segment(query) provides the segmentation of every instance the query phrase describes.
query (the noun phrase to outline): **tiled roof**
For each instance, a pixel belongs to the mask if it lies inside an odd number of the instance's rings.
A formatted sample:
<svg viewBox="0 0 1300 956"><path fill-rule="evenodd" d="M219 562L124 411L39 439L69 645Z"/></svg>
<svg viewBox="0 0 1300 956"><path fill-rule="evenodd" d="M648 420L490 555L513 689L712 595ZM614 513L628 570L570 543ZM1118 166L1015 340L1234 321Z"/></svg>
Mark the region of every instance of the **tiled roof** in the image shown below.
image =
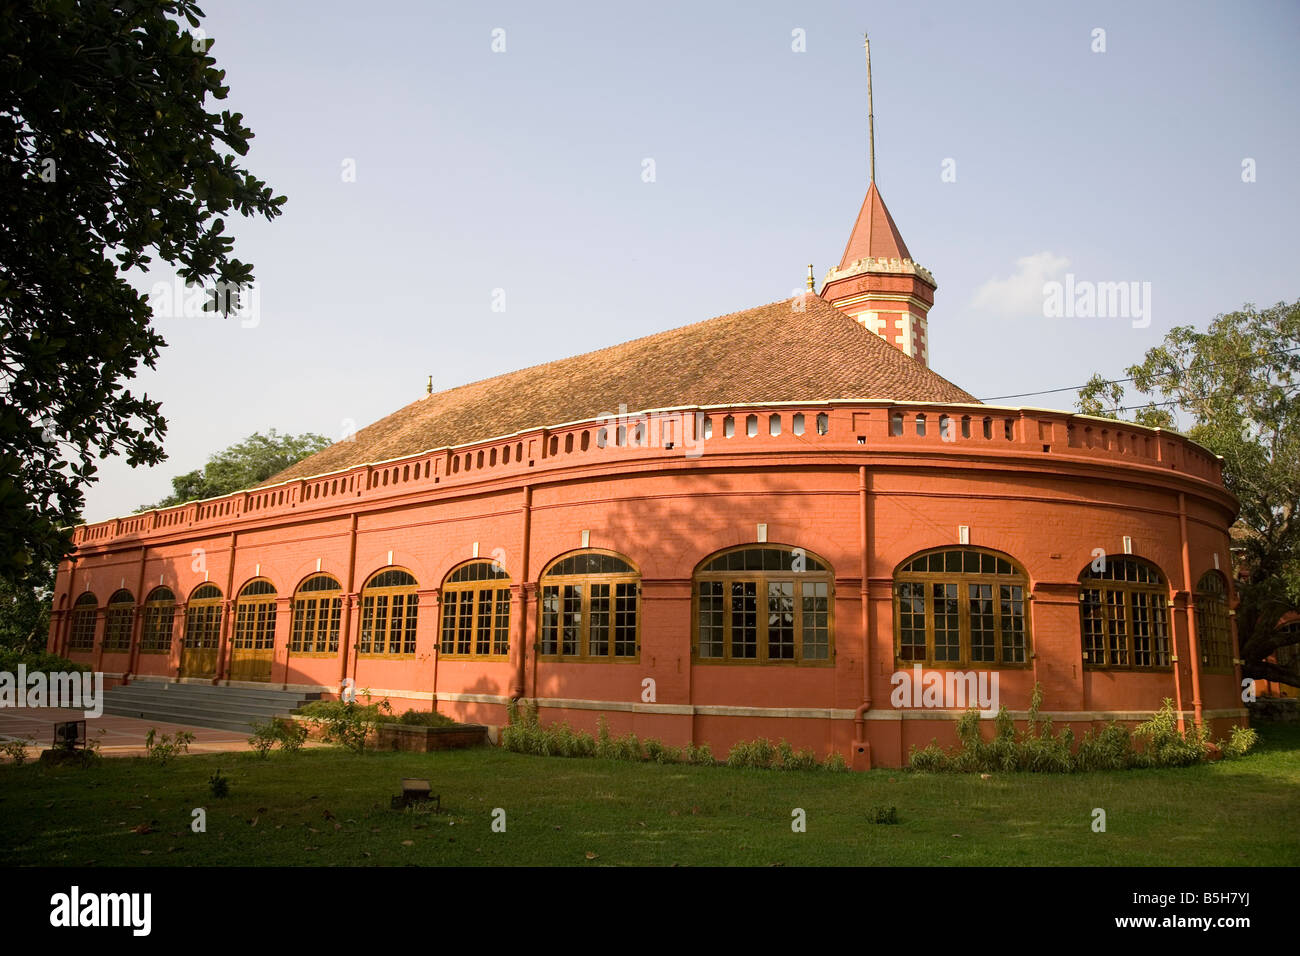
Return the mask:
<svg viewBox="0 0 1300 956"><path fill-rule="evenodd" d="M267 483L337 471L356 465L411 455L434 448L470 443L533 428L617 414L621 403L631 412L681 406L865 399L976 403L972 396L881 339L812 293L655 334L600 350L528 368L428 395L272 477Z"/></svg>
<svg viewBox="0 0 1300 956"><path fill-rule="evenodd" d="M839 268L844 268L862 258L911 259L910 254L873 181L869 188L842 258Z"/></svg>

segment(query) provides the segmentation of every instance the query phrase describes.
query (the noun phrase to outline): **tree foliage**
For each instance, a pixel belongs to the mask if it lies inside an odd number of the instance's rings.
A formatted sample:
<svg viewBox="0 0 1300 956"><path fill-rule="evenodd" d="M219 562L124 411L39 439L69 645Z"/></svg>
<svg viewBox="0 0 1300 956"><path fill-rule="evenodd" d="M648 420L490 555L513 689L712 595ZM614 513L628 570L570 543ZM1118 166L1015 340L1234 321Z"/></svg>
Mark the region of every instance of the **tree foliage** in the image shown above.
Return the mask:
<svg viewBox="0 0 1300 956"><path fill-rule="evenodd" d="M1140 406L1124 408L1125 388L1095 375L1079 394L1081 412L1120 419L1128 411L1138 423L1173 429L1182 414L1191 422L1185 434L1223 458L1225 482L1242 504L1233 534L1240 603L1236 619L1245 675L1300 685L1300 674L1265 660L1279 647L1295 642L1295 634L1284 634L1278 627L1283 614L1300 608L1300 305L1299 301L1259 310L1248 304L1242 310L1216 317L1204 333L1187 326L1172 328L1161 345L1149 350L1141 363L1127 369L1133 389L1147 400Z"/></svg>
<svg viewBox="0 0 1300 956"><path fill-rule="evenodd" d="M328 446L330 440L318 434L280 435L272 428L267 435L256 433L212 456L202 470L194 470L172 479L173 493L155 504L143 506L138 511L171 506L226 494L256 485L304 458Z"/></svg>
<svg viewBox="0 0 1300 956"><path fill-rule="evenodd" d="M44 649L49 633L49 619L55 581L55 565L44 563L32 569L23 582L14 582L0 578L0 648L26 653L38 652Z"/></svg>
<svg viewBox="0 0 1300 956"><path fill-rule="evenodd" d="M78 519L86 483L94 480L97 459L123 454L131 465L159 463L166 424L158 402L125 388L141 366L153 368L164 341L151 325L149 300L128 281L158 257L189 283L231 289L252 282L252 267L235 258L224 215L276 217L285 201L234 161L246 153L252 135L237 112L207 110L207 101L226 98L225 78L197 27L203 11L190 0L0 0L0 579L16 581L43 564L57 561L69 547L66 529Z"/></svg>

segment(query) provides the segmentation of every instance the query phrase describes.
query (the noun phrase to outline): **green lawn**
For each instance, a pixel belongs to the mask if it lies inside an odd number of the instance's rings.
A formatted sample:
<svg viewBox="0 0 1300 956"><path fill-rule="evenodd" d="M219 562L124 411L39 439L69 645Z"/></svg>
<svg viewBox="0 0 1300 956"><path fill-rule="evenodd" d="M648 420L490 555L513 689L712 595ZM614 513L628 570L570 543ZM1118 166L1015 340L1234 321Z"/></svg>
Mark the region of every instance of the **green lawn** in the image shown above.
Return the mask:
<svg viewBox="0 0 1300 956"><path fill-rule="evenodd" d="M424 755L390 753L355 755L331 748L261 759L253 754L182 757L161 768L141 758L108 759L89 769L0 766L0 862L9 865L555 865L783 864L788 865L1300 865L1300 725L1262 726L1259 751L1242 760L1178 770L1109 772L1067 776L996 774L987 779L890 771L855 774L734 770L524 756L491 749ZM402 776L428 777L442 797L443 815L395 812L387 808ZM231 782L228 799L210 796L207 779L218 766ZM867 815L876 806L897 806L898 825L872 825ZM207 808L207 833L191 833L191 809ZM1107 813L1106 833L1092 832L1092 811L1099 806ZM794 808L806 810L807 832L791 832ZM491 831L493 809L506 810L506 833Z"/></svg>

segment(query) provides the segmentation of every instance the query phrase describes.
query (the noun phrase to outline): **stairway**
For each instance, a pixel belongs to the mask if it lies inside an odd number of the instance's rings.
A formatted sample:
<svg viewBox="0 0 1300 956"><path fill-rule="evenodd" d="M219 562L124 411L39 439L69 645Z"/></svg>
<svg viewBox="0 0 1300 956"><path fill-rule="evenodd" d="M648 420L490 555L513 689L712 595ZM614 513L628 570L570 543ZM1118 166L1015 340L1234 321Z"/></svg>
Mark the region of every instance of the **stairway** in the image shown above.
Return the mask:
<svg viewBox="0 0 1300 956"><path fill-rule="evenodd" d="M127 685L116 686L104 692L104 714L251 733L252 725L265 722L272 717L285 714L311 700L318 699L321 694L282 690L137 680Z"/></svg>

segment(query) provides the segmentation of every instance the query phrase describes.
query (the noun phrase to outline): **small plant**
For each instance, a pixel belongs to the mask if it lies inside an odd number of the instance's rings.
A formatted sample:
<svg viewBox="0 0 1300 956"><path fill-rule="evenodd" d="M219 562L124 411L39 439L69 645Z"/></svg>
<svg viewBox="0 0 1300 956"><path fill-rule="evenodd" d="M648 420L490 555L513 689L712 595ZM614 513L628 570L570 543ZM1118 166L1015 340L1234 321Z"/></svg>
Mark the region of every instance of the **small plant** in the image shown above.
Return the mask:
<svg viewBox="0 0 1300 956"><path fill-rule="evenodd" d="M1145 743L1140 758L1141 765L1156 767L1176 767L1193 765L1206 759L1208 739L1208 730L1193 723L1180 733L1177 727L1177 716L1173 708L1172 698L1165 698L1161 709L1134 730L1134 736Z"/></svg>
<svg viewBox="0 0 1300 956"><path fill-rule="evenodd" d="M219 799L223 799L229 795L229 779L222 775L219 767L209 778L209 785L210 791L213 797Z"/></svg>
<svg viewBox="0 0 1300 956"><path fill-rule="evenodd" d="M177 731L174 735L158 734L157 728L151 728L146 735L145 747L148 759L160 765L164 765L178 755L188 753L188 746L195 738L193 733L186 731Z"/></svg>
<svg viewBox="0 0 1300 956"><path fill-rule="evenodd" d="M267 758L280 738L279 728L275 720L253 725L253 735L248 738L248 743L258 754L263 759Z"/></svg>
<svg viewBox="0 0 1300 956"><path fill-rule="evenodd" d="M26 747L34 742L24 739L19 738L13 740L7 741L0 749L5 755L12 759L15 766L21 766L26 762L27 758Z"/></svg>
<svg viewBox="0 0 1300 956"><path fill-rule="evenodd" d="M631 761L641 761L645 759L641 744L637 736L633 733L629 733L615 740L616 759Z"/></svg>
<svg viewBox="0 0 1300 956"><path fill-rule="evenodd" d="M918 750L914 744L909 752L909 765L912 770L930 772L945 772L952 769L952 761L939 745L935 737L928 746Z"/></svg>
<svg viewBox="0 0 1300 956"><path fill-rule="evenodd" d="M880 824L893 825L899 823L897 811L895 806L884 807L882 806L875 806L868 814L868 820L874 824Z"/></svg>
<svg viewBox="0 0 1300 956"><path fill-rule="evenodd" d="M728 754L726 765L732 768L749 769L767 769L771 767L777 751L772 742L764 738L760 738L750 742L740 741L735 744Z"/></svg>
<svg viewBox="0 0 1300 956"><path fill-rule="evenodd" d="M708 744L696 745L692 743L686 746L683 756L686 763L696 766L713 766L715 762L711 749Z"/></svg>
<svg viewBox="0 0 1300 956"><path fill-rule="evenodd" d="M1130 768L1136 763L1132 737L1127 727L1113 721L1096 733L1091 730L1085 732L1074 758L1075 769L1079 771L1114 770Z"/></svg>
<svg viewBox="0 0 1300 956"><path fill-rule="evenodd" d="M665 744L657 738L647 738L643 743L646 759L659 764L670 764L682 762L682 750Z"/></svg>
<svg viewBox="0 0 1300 956"><path fill-rule="evenodd" d="M281 749L286 753L294 754L301 750L307 739L308 735L308 728L296 721L288 720L277 721L277 729L278 739Z"/></svg>
<svg viewBox="0 0 1300 956"><path fill-rule="evenodd" d="M776 755L776 768L789 771L817 769L818 763L815 754L809 750L795 750L788 741L782 739L777 746Z"/></svg>
<svg viewBox="0 0 1300 956"><path fill-rule="evenodd" d="M1258 743L1258 732L1253 728L1245 728L1235 725L1231 730L1230 740L1219 745L1226 759L1236 759L1244 756Z"/></svg>
<svg viewBox="0 0 1300 956"><path fill-rule="evenodd" d="M848 763L842 754L837 751L831 751L822 765L823 770L831 772L846 772L850 769Z"/></svg>
<svg viewBox="0 0 1300 956"><path fill-rule="evenodd" d="M617 759L617 749L612 739L604 713L598 716L595 756L602 759Z"/></svg>

